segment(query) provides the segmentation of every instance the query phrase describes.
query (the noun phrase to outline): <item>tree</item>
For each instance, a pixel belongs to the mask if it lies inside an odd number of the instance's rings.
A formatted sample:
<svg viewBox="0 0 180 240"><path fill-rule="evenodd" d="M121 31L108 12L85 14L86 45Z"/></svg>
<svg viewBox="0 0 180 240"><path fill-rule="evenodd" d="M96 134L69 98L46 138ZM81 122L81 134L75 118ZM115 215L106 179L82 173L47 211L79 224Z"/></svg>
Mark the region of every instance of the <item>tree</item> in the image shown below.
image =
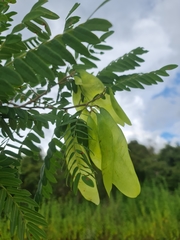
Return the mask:
<svg viewBox="0 0 180 240"><path fill-rule="evenodd" d="M137 73L128 75L120 75L126 71L134 69L144 61L140 56L148 51L139 47L120 57L98 72L97 77L87 72L97 67L95 62L100 59L101 53L112 48L106 44L106 39L113 34L111 23L105 19L91 18L80 24L80 17L71 15L79 6L78 2L73 6L66 18L64 32L51 38L51 30L45 19L57 20L59 16L43 6L48 0L39 0L21 22L14 26L12 16L18 13L9 11L9 4L17 2L13 0L6 0L0 3L0 30L1 34L0 41L0 116L1 136L0 173L0 212L10 219L10 231L12 235L16 234L19 239L36 239L47 237L41 226L46 226L45 220L37 211L43 197L50 198L52 191L51 183L56 182L55 173L58 166L65 165L66 177L67 181L75 193L79 190L86 199L99 204L98 190L96 184L96 167L102 172L104 186L109 196L113 185L129 197L136 197L140 191L140 186L129 155L126 141L119 125L132 124L114 97L115 92L137 88L145 89L143 85L152 85L163 81L161 76L168 76L166 71L174 69L177 65L168 65L158 70L142 74ZM34 201L30 196L29 192L20 188L19 167L24 156L36 158L39 153L38 145L44 136L44 128L49 129L52 123L54 127L54 133L40 171L40 179ZM25 28L32 33L32 37L24 40L22 35ZM73 115L68 112L72 108L77 110ZM100 7L107 2L105 0Z"/></svg>

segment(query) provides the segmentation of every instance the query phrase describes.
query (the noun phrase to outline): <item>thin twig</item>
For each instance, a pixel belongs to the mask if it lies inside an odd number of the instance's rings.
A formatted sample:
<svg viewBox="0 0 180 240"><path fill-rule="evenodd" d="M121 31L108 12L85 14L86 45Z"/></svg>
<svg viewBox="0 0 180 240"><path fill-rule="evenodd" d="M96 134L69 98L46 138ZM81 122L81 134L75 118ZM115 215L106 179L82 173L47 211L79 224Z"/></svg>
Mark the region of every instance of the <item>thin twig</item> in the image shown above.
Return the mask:
<svg viewBox="0 0 180 240"><path fill-rule="evenodd" d="M34 109L56 109L54 108L58 109L58 107L54 107L53 105L41 106L27 106L28 104L33 103L36 98L37 101L42 94L43 96L45 92L44 92L40 95L39 95L35 98L22 105L17 105L16 103L10 102L8 103L14 106L15 108L19 108ZM83 107L87 107L88 106L93 102L94 102L99 99L103 97L101 96L104 96L106 92L106 88L105 88L102 93L101 93L96 96L91 100L89 102L76 105L72 106L66 107L61 108L61 110L65 110L66 111L73 108Z"/></svg>
<svg viewBox="0 0 180 240"><path fill-rule="evenodd" d="M68 76L63 77L60 81L57 81L59 82L51 87L51 88L46 90L42 93L40 94L36 94L38 95L34 98L21 105L16 104L12 102L9 102L9 104L11 104L16 108L27 108L27 105L31 104L35 102L40 99L40 98L48 93L50 89L52 89L54 86L65 83L66 80L71 77L76 73L74 72L73 72ZM35 108L50 108L48 107L39 107L35 106L33 107L29 107L30 109Z"/></svg>

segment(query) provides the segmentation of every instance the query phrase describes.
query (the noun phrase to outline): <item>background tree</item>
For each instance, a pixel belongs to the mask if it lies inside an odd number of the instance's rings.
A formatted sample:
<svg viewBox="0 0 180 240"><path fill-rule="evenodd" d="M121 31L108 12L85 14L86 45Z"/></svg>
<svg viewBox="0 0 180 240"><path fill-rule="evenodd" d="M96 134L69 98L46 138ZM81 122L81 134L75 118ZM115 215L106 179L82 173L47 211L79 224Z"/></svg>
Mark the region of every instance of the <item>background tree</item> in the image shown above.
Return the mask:
<svg viewBox="0 0 180 240"><path fill-rule="evenodd" d="M49 198L53 192L52 183L58 182L55 178L57 167L67 164L66 171L66 180L76 194L78 188L86 198L98 204L99 198L95 180L96 174L93 159L89 150L89 144L91 137L88 129L94 131L94 127L90 128L87 121L83 119L82 111L96 112L98 132L94 137L100 137L101 150L104 154L103 164L108 164L108 169L99 167L102 172L103 180L106 190L109 195L113 184L126 194L135 197L139 192L138 181L129 157L126 141L117 123L122 125L126 123L130 124L130 121L116 101L114 95L116 91L129 90L134 87L144 89L144 85L151 85L163 81L160 76L168 76L166 71L174 69L177 65L168 65L158 70L143 74L122 75L124 71L136 69L143 60L140 56L148 52L139 47L112 62L98 73L96 77L86 71L97 67L96 62L104 51L113 48L106 44L106 39L113 34L111 23L105 19L93 18L89 19L83 23L79 23L81 17L71 15L79 6L78 2L72 7L65 20L64 32L52 38L47 19L55 20L59 18L57 14L42 6L48 1L39 0L19 24L14 26L12 16L18 13L9 11L9 4L17 1L6 0L0 3L0 30L1 34L0 41L0 121L1 131L0 136L2 140L0 158L0 214L3 210L3 215L10 219L10 229L11 235L17 234L20 239L24 239L25 235L29 239L38 239L47 237L41 226L47 226L45 220L37 211L42 197ZM26 156L35 159L39 156L39 149L38 145L45 136L44 129L50 129L50 124L54 124L54 134L48 146L48 150L43 162L40 173L40 178L34 200L30 197L30 193L26 190L21 188L21 181L19 177L19 170L22 158ZM120 154L121 158L126 161L127 165L118 161L109 163L106 158L106 148L114 145L114 151L109 151L110 156L113 160L113 154ZM112 164L122 164L131 175L131 179L127 174L120 174L121 168L112 167ZM23 32L24 28L32 33L32 37L24 40ZM74 107L71 102L72 94L80 101ZM77 111L74 115L67 112L76 106ZM96 192L96 196L89 194L92 190ZM95 91L98 84L100 92ZM129 184L127 179L131 180L134 184ZM119 148L113 144L121 144Z"/></svg>

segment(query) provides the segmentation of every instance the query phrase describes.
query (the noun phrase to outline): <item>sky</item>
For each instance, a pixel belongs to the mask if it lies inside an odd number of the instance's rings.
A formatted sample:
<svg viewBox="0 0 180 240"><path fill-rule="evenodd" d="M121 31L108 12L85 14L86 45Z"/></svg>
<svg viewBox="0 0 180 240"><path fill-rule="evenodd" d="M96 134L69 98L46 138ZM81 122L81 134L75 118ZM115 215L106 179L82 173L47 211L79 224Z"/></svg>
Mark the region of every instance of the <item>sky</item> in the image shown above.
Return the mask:
<svg viewBox="0 0 180 240"><path fill-rule="evenodd" d="M145 61L140 68L136 68L135 72L147 72L158 69L169 64L176 64L180 66L180 29L178 26L180 22L180 0L125 0L111 0L96 12L93 17L104 18L110 21L113 25L112 29L116 32L108 39L107 44L113 47L113 50L107 52L102 56L102 60L98 65L98 70L100 70L113 60L129 52L136 47L142 47L150 52L141 56ZM171 76L163 78L164 82L157 85L149 86L145 86L145 90L132 89L131 92L122 91L116 94L117 100L131 120L133 126L126 126L122 129L128 142L132 140L136 140L142 144L153 147L157 151L167 144L174 146L178 143L180 144L180 67L168 72ZM49 0L49 2L44 6L58 14L61 18L50 23L54 35L62 33L64 25L65 18L69 11L76 1L72 0ZM102 2L101 0L79 0L80 6L73 15L81 16L82 22L86 20L91 14ZM28 12L30 8L36 1L32 0L17 0L17 4L12 5L12 9L20 13L13 18L18 22L22 21L23 16Z"/></svg>

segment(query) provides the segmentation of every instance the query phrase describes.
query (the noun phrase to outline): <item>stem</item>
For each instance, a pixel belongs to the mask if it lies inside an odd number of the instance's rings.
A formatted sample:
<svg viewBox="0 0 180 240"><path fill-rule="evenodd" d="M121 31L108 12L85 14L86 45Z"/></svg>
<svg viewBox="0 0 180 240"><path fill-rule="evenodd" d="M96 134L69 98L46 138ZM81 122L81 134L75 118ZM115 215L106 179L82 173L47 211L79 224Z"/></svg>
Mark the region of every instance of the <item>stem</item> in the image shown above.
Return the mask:
<svg viewBox="0 0 180 240"><path fill-rule="evenodd" d="M57 108L52 105L44 106L27 106L27 105L36 101L41 97L47 93L47 89L46 91L39 95L33 99L29 101L22 105L18 105L12 102L10 102L8 103L14 106L14 108L18 108L35 109L53 109ZM96 97L89 101L89 102L76 105L62 108L61 109L66 111L73 108L84 107L82 106L86 107L88 106L93 102L94 102L102 97L102 95L105 95L106 91L106 87L103 92L97 95Z"/></svg>

